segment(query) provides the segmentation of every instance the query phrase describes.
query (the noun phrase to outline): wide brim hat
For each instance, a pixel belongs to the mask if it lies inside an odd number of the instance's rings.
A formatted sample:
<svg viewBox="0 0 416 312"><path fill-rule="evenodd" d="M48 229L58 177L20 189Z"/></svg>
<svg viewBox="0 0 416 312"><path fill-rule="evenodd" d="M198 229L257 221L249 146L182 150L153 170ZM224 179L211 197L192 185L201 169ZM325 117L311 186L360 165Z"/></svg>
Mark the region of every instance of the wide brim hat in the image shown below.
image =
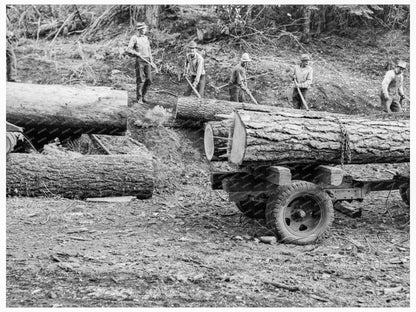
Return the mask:
<svg viewBox="0 0 416 312"><path fill-rule="evenodd" d="M406 69L406 62L402 61L400 61L397 63L397 67L402 67L400 68Z"/></svg>
<svg viewBox="0 0 416 312"><path fill-rule="evenodd" d="M301 57L301 61L310 61L310 56L307 54L303 54Z"/></svg>
<svg viewBox="0 0 416 312"><path fill-rule="evenodd" d="M252 61L248 53L243 53L241 59L242 62L248 62Z"/></svg>
<svg viewBox="0 0 416 312"><path fill-rule="evenodd" d="M191 48L197 48L197 44L193 41L189 43L188 47Z"/></svg>
<svg viewBox="0 0 416 312"><path fill-rule="evenodd" d="M144 23L139 22L139 23L136 24L136 29L139 30L147 27L148 26Z"/></svg>

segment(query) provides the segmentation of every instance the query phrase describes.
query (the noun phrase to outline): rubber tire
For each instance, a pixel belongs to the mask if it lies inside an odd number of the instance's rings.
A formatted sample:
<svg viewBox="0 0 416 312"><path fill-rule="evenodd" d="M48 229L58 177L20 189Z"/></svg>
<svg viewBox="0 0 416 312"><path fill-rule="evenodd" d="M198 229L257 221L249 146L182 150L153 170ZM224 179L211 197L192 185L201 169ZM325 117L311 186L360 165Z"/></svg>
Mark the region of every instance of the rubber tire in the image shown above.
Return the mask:
<svg viewBox="0 0 416 312"><path fill-rule="evenodd" d="M266 202L253 201L249 199L245 200L244 200L236 202L235 203L238 209L247 217L254 219L264 219L265 217Z"/></svg>
<svg viewBox="0 0 416 312"><path fill-rule="evenodd" d="M404 203L406 203L409 207L410 205L410 189L409 185L402 185L404 186L400 186L399 191L401 197Z"/></svg>
<svg viewBox="0 0 416 312"><path fill-rule="evenodd" d="M269 200L266 207L265 217L267 226L273 230L282 243L291 243L299 245L304 245L313 243L329 229L334 219L334 215L333 202L327 193L319 187L316 184L304 181L294 181L291 185L278 187L277 191ZM307 234L299 232L295 232L286 224L285 211L294 200L305 197L313 200L318 205L321 213L321 217L317 226L313 228L312 233Z"/></svg>

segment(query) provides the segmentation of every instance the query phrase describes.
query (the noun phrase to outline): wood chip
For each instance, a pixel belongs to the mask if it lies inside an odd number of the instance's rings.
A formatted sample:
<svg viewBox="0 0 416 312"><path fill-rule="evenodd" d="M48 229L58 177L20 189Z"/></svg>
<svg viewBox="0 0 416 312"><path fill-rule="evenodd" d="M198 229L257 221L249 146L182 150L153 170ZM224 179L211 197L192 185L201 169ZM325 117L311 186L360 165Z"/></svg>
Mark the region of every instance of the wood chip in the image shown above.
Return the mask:
<svg viewBox="0 0 416 312"><path fill-rule="evenodd" d="M118 203L129 202L137 198L134 196L121 196L119 197L105 197L87 198L86 201L93 202L99 202L114 203Z"/></svg>

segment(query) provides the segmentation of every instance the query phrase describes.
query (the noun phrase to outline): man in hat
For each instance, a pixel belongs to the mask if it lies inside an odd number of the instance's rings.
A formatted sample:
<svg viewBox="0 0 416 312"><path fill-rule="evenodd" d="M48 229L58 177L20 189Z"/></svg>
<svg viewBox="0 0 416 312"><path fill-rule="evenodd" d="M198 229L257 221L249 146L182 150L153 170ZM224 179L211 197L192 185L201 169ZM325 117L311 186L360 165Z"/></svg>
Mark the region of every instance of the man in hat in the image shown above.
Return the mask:
<svg viewBox="0 0 416 312"><path fill-rule="evenodd" d="M145 35L147 31L147 27L145 23L138 23L136 26L137 31L137 35L133 35L130 40L127 49L127 53L136 58L135 66L136 80L136 87L137 85L136 94L138 104L146 103L145 96L152 82L151 67L155 67L153 60L149 41L147 36Z"/></svg>
<svg viewBox="0 0 416 312"><path fill-rule="evenodd" d="M395 112L401 112L402 110L401 103L405 97L403 90L403 72L406 68L406 63L403 61L399 61L394 69L387 71L382 82L382 87L380 95L381 103L384 111L388 113ZM397 90L400 97L400 101L397 101L396 94Z"/></svg>
<svg viewBox="0 0 416 312"><path fill-rule="evenodd" d="M190 81L195 89L197 90L201 97L203 97L205 88L206 81L204 60L202 56L197 52L197 44L193 41L188 45L189 52L186 56L185 63L185 75ZM188 88L184 95L187 96L191 95L193 91L191 86L188 86Z"/></svg>
<svg viewBox="0 0 416 312"><path fill-rule="evenodd" d="M312 83L313 75L313 68L309 65L310 59L309 54L302 54L301 57L301 61L299 65L295 65L293 72L293 77L294 85L292 97L293 104L295 108L300 109L305 108L301 98L299 92L300 91L306 101L307 94L310 87Z"/></svg>
<svg viewBox="0 0 416 312"><path fill-rule="evenodd" d="M14 82L18 80L16 80L17 72L16 68L17 66L16 57L14 52L14 48L13 46L17 40L13 33L7 30L6 35L6 77L7 81Z"/></svg>
<svg viewBox="0 0 416 312"><path fill-rule="evenodd" d="M248 53L243 53L239 64L234 67L231 74L229 84L230 101L239 102L245 102L245 96L244 92L250 92L248 88L247 81L246 70L247 72L248 63L251 59Z"/></svg>

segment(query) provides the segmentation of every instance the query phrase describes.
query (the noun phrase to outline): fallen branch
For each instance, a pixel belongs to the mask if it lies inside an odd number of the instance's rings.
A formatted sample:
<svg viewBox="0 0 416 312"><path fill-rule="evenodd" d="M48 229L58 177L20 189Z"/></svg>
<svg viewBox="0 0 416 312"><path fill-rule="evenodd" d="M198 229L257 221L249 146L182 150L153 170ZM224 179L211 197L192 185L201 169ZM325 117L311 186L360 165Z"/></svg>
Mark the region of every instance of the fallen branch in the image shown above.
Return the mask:
<svg viewBox="0 0 416 312"><path fill-rule="evenodd" d="M271 285L278 288L285 289L291 291L300 291L300 288L297 286L293 286L282 284L277 282L267 281L262 282L265 284Z"/></svg>

